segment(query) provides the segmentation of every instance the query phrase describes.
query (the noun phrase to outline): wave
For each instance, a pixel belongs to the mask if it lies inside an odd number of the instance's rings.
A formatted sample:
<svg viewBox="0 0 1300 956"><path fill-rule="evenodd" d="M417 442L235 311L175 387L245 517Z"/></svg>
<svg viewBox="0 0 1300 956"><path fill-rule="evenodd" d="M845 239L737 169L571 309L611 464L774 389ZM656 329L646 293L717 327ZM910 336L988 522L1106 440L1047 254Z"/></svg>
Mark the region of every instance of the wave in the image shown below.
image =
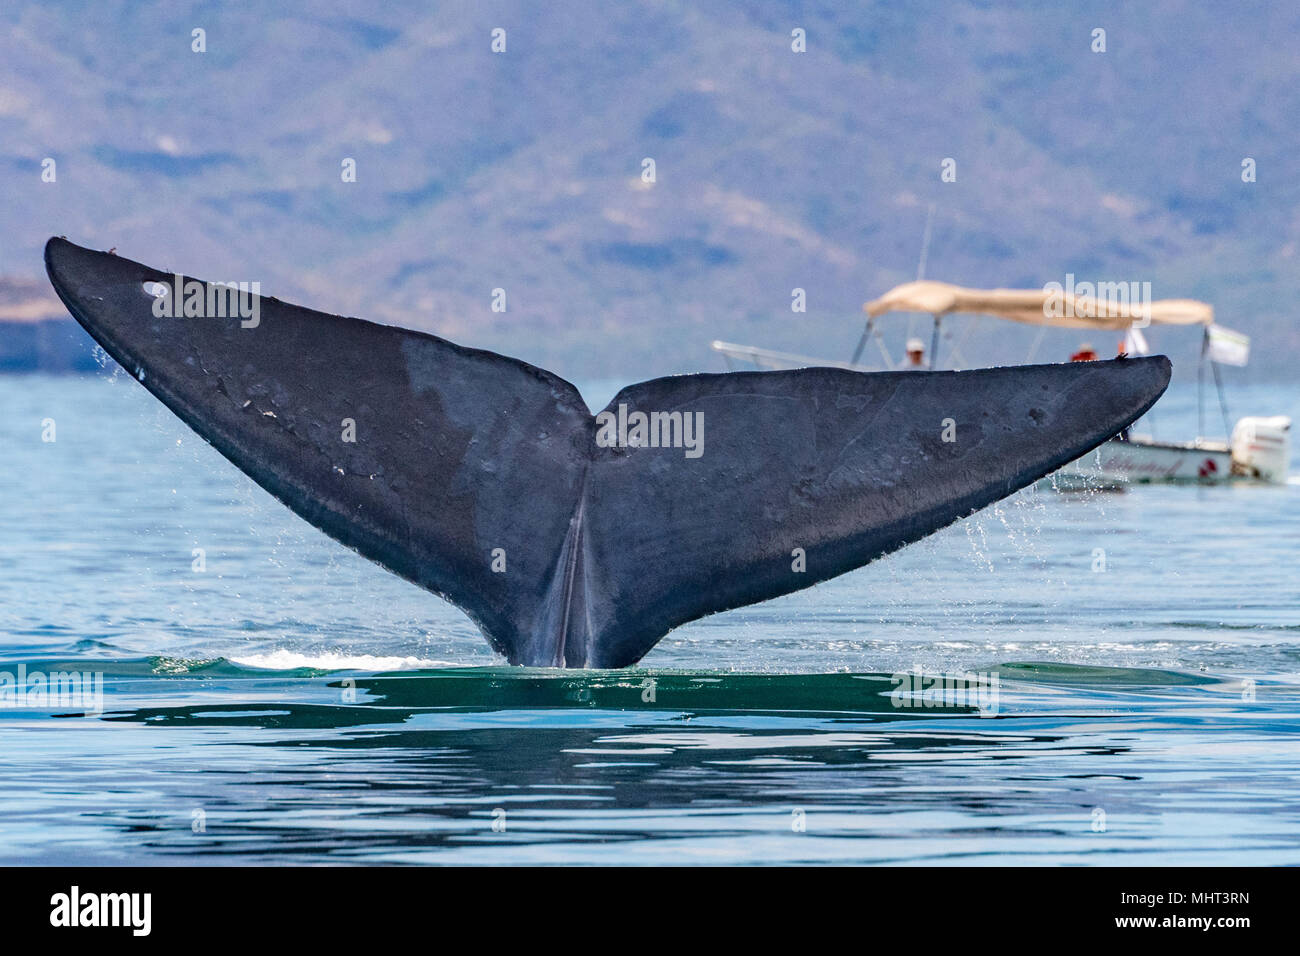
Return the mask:
<svg viewBox="0 0 1300 956"><path fill-rule="evenodd" d="M389 672L396 671L433 669L461 666L455 662L406 656L380 656L365 654L346 654L334 652L324 652L309 654L280 649L267 654L253 654L228 657L229 662L241 667L277 671L299 670Z"/></svg>

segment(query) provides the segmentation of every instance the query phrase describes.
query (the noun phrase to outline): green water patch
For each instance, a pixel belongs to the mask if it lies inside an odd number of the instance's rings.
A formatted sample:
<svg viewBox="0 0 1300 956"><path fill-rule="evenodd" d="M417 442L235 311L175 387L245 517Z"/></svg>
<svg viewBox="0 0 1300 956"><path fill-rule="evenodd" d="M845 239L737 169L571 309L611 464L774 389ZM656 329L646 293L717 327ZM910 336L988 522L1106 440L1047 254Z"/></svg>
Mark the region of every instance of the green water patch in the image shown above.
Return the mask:
<svg viewBox="0 0 1300 956"><path fill-rule="evenodd" d="M71 659L28 662L26 670L103 672L106 684L108 719L176 726L257 726L267 728L320 728L403 723L420 714L591 711L623 714L773 716L886 721L999 714L999 694L1015 693L1019 698L1036 686L1106 691L1205 686L1223 683L1219 677L1171 670L1091 666L1050 662L1008 662L982 675L954 674L821 673L789 674L644 669L578 670L506 667L451 667L387 672L331 671L309 667L273 671L239 665L223 658L152 657L134 660ZM186 701L182 685L202 686L203 701Z"/></svg>
<svg viewBox="0 0 1300 956"><path fill-rule="evenodd" d="M1080 665L1052 662L1008 662L999 666L997 670L1003 680L1077 686L1116 687L1178 686L1199 686L1221 683L1222 678L1173 670Z"/></svg>

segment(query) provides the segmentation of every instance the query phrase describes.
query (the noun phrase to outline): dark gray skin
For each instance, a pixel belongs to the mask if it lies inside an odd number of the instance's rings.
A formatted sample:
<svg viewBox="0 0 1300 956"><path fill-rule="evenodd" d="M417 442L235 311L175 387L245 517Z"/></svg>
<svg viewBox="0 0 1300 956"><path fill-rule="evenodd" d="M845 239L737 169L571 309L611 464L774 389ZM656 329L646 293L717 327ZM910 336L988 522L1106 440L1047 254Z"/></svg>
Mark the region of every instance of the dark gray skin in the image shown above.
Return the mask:
<svg viewBox="0 0 1300 956"><path fill-rule="evenodd" d="M111 356L218 451L304 519L351 548L463 609L511 664L619 668L639 661L668 631L693 619L799 590L869 563L1022 488L1090 450L1142 415L1166 389L1171 369L1166 357L955 372L865 374L827 368L665 377L624 388L608 410L704 413L704 454L688 459L682 448L604 447L596 442L596 422L574 386L544 370L491 352L468 349L435 336L314 311L263 297L256 329L233 318L157 318L144 282L172 283L172 275L129 260L51 238L44 254L51 282L70 311ZM356 443L343 442L343 419L355 420ZM493 549L504 549L505 570L493 571ZM807 570L795 571L794 549L802 549ZM956 441L942 440L950 418Z"/></svg>

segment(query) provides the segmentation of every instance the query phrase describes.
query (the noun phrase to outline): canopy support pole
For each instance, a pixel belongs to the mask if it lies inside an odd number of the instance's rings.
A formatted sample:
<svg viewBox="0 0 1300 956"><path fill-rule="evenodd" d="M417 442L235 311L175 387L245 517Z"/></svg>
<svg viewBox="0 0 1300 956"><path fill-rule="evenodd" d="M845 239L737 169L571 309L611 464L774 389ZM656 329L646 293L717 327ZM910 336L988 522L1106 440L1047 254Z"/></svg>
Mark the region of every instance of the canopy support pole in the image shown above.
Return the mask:
<svg viewBox="0 0 1300 956"><path fill-rule="evenodd" d="M941 318L939 314L934 314L933 317L934 322L933 326L930 356L930 370L937 370L938 366L938 349Z"/></svg>
<svg viewBox="0 0 1300 956"><path fill-rule="evenodd" d="M1032 363L1044 338L1049 325L1045 321L1040 324L1038 333L1032 343L1028 354L1026 358L1026 364Z"/></svg>
<svg viewBox="0 0 1300 956"><path fill-rule="evenodd" d="M963 366L967 361L962 351L973 332L979 324L982 317L981 315L974 315L967 325L966 330L953 348L953 355L954 357L953 368L958 370L961 366L956 363L960 362Z"/></svg>
<svg viewBox="0 0 1300 956"><path fill-rule="evenodd" d="M872 333L883 360L885 370L890 371L895 370L895 365L884 344L883 338L878 329Z"/></svg>
<svg viewBox="0 0 1300 956"><path fill-rule="evenodd" d="M1198 369L1198 424L1197 441L1199 442L1204 435L1204 372L1209 340L1207 330L1203 335L1202 347Z"/></svg>
<svg viewBox="0 0 1300 956"><path fill-rule="evenodd" d="M873 330L874 317L869 317L866 322L863 332L850 360L850 365L857 365L869 340Z"/></svg>
<svg viewBox="0 0 1300 956"><path fill-rule="evenodd" d="M1231 436L1230 418L1222 383L1218 363L1211 359L1210 363L1213 373L1218 394L1219 403L1224 422L1225 436Z"/></svg>

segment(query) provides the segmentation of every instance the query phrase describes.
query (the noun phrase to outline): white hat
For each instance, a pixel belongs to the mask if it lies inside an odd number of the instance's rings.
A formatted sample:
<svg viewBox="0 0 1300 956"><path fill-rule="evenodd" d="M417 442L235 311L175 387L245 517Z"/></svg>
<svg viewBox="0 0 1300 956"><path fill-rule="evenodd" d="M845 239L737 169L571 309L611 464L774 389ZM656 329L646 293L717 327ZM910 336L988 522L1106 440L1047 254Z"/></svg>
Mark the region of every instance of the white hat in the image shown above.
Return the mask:
<svg viewBox="0 0 1300 956"><path fill-rule="evenodd" d="M917 338L911 338L907 340L906 347L906 352L923 351L925 347L923 341Z"/></svg>

